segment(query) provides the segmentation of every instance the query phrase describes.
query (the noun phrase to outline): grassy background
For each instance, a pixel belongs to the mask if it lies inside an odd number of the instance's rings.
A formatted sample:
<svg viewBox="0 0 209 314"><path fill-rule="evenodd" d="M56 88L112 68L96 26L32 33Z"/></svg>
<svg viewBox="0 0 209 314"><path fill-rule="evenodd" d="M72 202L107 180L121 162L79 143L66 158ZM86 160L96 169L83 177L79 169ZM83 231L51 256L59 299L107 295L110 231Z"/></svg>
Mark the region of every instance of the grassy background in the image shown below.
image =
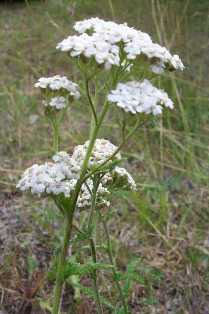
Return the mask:
<svg viewBox="0 0 209 314"><path fill-rule="evenodd" d="M65 56L55 50L56 43L72 32L72 25L76 20L92 16L98 16L122 22L126 21L131 25L151 34L154 39L180 55L186 66L185 72L163 76L160 83L175 101L175 109L173 113L168 112L149 129L144 127L124 149L130 169L134 174L140 188L138 195L130 198L123 195L125 202L119 206L124 216L116 218L112 227L115 241L119 237L124 244L117 244L119 255L118 263L122 266L126 265L128 259L132 261L139 256L142 260L139 271L144 280L141 284L144 290L138 297L142 313L151 313L152 303L158 304L160 313L164 313L161 304L172 303L173 313L209 313L209 307L206 301L209 278L209 238L208 229L209 211L208 206L209 194L208 190L209 110L208 68L209 4L207 0L201 1L113 0L83 0L71 1L64 0L36 1L0 3L0 66L1 70L0 91L0 180L2 200L9 194L14 193L18 176L26 166L49 157L51 153L50 129L44 118L40 102L40 97L32 86L38 77L59 73L69 75L74 81L79 80L79 76L71 66ZM69 151L75 144L84 142L88 125L85 116L85 104L73 107L63 125L63 148ZM117 144L117 125L109 119L103 134ZM12 201L18 197L18 213L27 208L28 212L42 205L21 199L20 205L18 196L13 196ZM42 216L33 214L38 223L46 223ZM156 282L159 278L159 273L164 275L156 291ZM138 305L134 304L135 314Z"/></svg>

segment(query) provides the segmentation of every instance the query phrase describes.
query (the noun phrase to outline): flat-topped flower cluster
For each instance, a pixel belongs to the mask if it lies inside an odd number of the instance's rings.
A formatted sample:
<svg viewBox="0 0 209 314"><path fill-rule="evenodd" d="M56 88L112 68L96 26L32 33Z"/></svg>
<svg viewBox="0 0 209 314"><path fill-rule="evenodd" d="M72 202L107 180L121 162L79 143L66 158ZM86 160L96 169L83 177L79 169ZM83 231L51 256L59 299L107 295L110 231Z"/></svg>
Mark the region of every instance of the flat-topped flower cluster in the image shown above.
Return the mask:
<svg viewBox="0 0 209 314"><path fill-rule="evenodd" d="M43 104L47 107L51 107L57 109L55 110L59 110L65 108L69 99L69 98L73 100L74 99L76 100L80 98L80 94L78 85L75 83L71 81L65 76L55 75L56 76L48 77L43 77L39 78L39 79L35 85L35 87L40 88L48 95L49 94L51 98L47 97L47 99L43 100Z"/></svg>
<svg viewBox="0 0 209 314"><path fill-rule="evenodd" d="M22 177L17 186L22 191L29 191L33 194L42 195L48 195L55 196L62 195L67 198L71 197L76 185L89 143L88 141L82 145L76 146L71 156L65 152L59 152L52 157L53 162L47 162L41 165L35 164L24 172ZM104 204L108 205L107 197L109 193L109 188L112 186L132 190L136 190L136 185L130 174L123 168L117 166L112 169L103 173L97 192L97 200L99 204ZM97 139L88 166L89 172L94 167L101 165L108 158L114 153L117 147L105 139ZM78 199L77 207L82 208L87 207L91 205L92 192L94 184L93 177L89 177L82 186ZM114 160L120 160L121 156L118 153L114 158Z"/></svg>
<svg viewBox="0 0 209 314"><path fill-rule="evenodd" d="M104 163L104 162L114 154L117 149L117 146L116 146L110 142L104 139L97 139L89 160L88 165L89 168L93 168ZM76 146L73 152L72 158L76 161L76 163L82 166L83 161L87 152L89 141L87 141L82 145L80 145ZM114 160L119 160L121 159L121 155L122 154L118 153L114 156Z"/></svg>
<svg viewBox="0 0 209 314"><path fill-rule="evenodd" d="M64 51L68 51L72 57L83 56L86 58L94 58L98 64L104 64L106 68L110 69L112 65L121 66L126 59L130 64L141 55L146 57L154 67L150 68L156 73L160 73L166 68L183 70L184 66L178 55L172 55L166 48L154 43L149 35L134 28L129 26L125 23L121 24L96 18L91 18L87 20L76 22L73 28L80 34L71 36L65 39L57 45L57 49Z"/></svg>
<svg viewBox="0 0 209 314"><path fill-rule="evenodd" d="M69 51L71 56L75 57L79 56L89 58L94 58L98 64L103 64L110 69L112 65L129 68L133 65L133 61L137 59L141 55L145 56L150 63L153 72L160 73L167 68L172 69L179 69L183 70L184 67L178 55L172 55L166 48L152 42L149 35L129 26L125 23L119 24L97 18L91 18L86 20L75 23L74 28L78 34L67 38L57 45L57 49L64 51ZM34 165L25 171L22 178L18 184L18 186L22 191L29 190L34 194L57 195L62 194L66 197L71 197L80 175L81 169L87 153L89 142L88 140L85 144L76 146L71 156L63 151L53 156L53 162L47 162L41 165ZM145 79L141 82L133 81L118 83L115 89L111 90L107 96L108 102L114 103L125 111L133 114L142 113L157 115L162 114L163 106L168 108L173 109L173 102L164 91L153 86L152 83ZM69 100L75 100L80 98L79 86L75 83L71 81L65 76L56 75L51 77L41 77L34 86L42 90L44 97L43 102L45 106L60 110L66 107ZM108 160L107 166L115 160L120 160L120 153L115 154L113 159L110 158L118 148L107 140L101 140L97 139L88 162L88 167L87 172L101 165ZM123 168L114 166L111 170L103 175L98 190L98 195L103 195L108 194L108 185L116 182L130 189L134 190L136 186L134 181L128 172ZM91 199L91 192L94 182L94 178L90 176L82 186L80 192L77 207L88 206Z"/></svg>
<svg viewBox="0 0 209 314"><path fill-rule="evenodd" d="M43 89L47 89L48 88L53 91L57 91L62 89L67 90L70 94L70 95L75 97L77 100L80 96L80 94L78 90L78 85L75 83L71 81L65 76L55 75L56 76L48 77L41 77L35 85L35 87L39 87Z"/></svg>
<svg viewBox="0 0 209 314"><path fill-rule="evenodd" d="M108 96L108 100L111 102L116 103L116 105L124 110L133 114L139 113L143 113L157 115L161 114L163 109L163 105L168 108L173 109L173 101L169 98L167 93L162 90L155 87L149 81L145 79L144 81L140 82L135 81L131 81L126 83L119 83L116 88L116 89L111 91L111 92Z"/></svg>

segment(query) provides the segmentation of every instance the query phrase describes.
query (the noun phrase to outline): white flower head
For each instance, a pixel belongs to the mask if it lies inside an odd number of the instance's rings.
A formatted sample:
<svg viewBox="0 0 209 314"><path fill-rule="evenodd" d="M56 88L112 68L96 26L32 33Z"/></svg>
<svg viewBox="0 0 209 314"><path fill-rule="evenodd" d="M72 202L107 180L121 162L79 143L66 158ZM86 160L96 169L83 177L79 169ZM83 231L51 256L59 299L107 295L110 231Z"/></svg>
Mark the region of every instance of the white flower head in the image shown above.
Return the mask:
<svg viewBox="0 0 209 314"><path fill-rule="evenodd" d="M179 68L180 70L184 70L184 66L179 56L175 54L175 55L172 56L171 61L171 66L174 68L172 69L177 69Z"/></svg>
<svg viewBox="0 0 209 314"><path fill-rule="evenodd" d="M33 194L40 196L55 196L62 195L67 198L70 198L75 190L75 187L78 181L81 169L89 143L88 141L84 145L80 145L75 148L71 156L67 153L63 151L59 152L52 157L52 162L47 162L40 165L36 164L25 170L16 187L22 191L29 191ZM135 189L134 181L125 169L117 167L115 167L105 173L102 178L97 191L97 204L108 206L109 202L108 199L109 189L113 183L122 186L126 189ZM89 166L98 166L112 155L116 151L117 147L108 141L103 139L98 139L95 144L95 148L90 159ZM78 196L77 205L78 208L85 208L91 206L91 202L93 187L94 189L93 177L89 177L82 186ZM115 158L121 158L118 153Z"/></svg>
<svg viewBox="0 0 209 314"><path fill-rule="evenodd" d="M77 99L81 96L80 95L79 89L77 84L71 81L65 76L55 75L56 76L48 77L41 77L35 85L35 87L38 87L42 89L47 89L47 88L53 91L58 91L61 89L66 90L73 98Z"/></svg>
<svg viewBox="0 0 209 314"><path fill-rule="evenodd" d="M65 97L61 96L57 97L50 98L52 99L49 102L45 101L43 101L44 106L49 107L55 108L56 110L60 110L66 107L67 105L67 99Z"/></svg>
<svg viewBox="0 0 209 314"><path fill-rule="evenodd" d="M173 104L172 100L168 97L167 93L162 90L155 87L147 80L140 82L132 81L125 83L119 83L114 91L113 89L108 96L108 100L113 103L116 103L117 106L121 108L125 111L133 114L140 113L152 114L157 115L161 114L163 109L163 105L168 108L173 109Z"/></svg>
<svg viewBox="0 0 209 314"><path fill-rule="evenodd" d="M87 58L94 58L98 64L104 64L106 69L110 69L112 65L119 66L123 63L121 56L125 54L125 58L130 61L135 59L141 55L146 56L148 60L150 60L152 64L156 62L157 64L162 63L164 68L178 69L183 70L184 68L183 64L178 55L172 55L166 48L154 43L149 35L134 28L127 25L126 23L122 24L118 24L114 22L104 20L97 18L91 18L83 21L75 22L74 29L80 34L71 36L65 39L57 45L57 49L69 52L72 57L83 56Z"/></svg>
<svg viewBox="0 0 209 314"><path fill-rule="evenodd" d="M57 45L57 49L59 49L62 51L69 51L71 56L75 57L83 55L87 58L94 57L95 61L99 64L105 64L106 68L110 67L113 65L119 65L119 48L115 45L112 44L107 41L103 40L103 39L100 35L96 33L92 35L89 35L85 33L84 34L78 35L70 36Z"/></svg>
<svg viewBox="0 0 209 314"><path fill-rule="evenodd" d="M105 139L97 139L94 146L89 162L89 167L92 167L97 166L101 164L114 154L117 148L114 144ZM89 143L89 140L82 145L79 145L75 147L72 157L78 164L82 164L83 161L87 151ZM121 156L119 152L114 158L116 160L120 160Z"/></svg>
<svg viewBox="0 0 209 314"><path fill-rule="evenodd" d="M128 171L124 168L120 167L117 166L113 171L113 177L115 181L116 184L120 187L127 189L127 190L136 191L137 189L135 181Z"/></svg>

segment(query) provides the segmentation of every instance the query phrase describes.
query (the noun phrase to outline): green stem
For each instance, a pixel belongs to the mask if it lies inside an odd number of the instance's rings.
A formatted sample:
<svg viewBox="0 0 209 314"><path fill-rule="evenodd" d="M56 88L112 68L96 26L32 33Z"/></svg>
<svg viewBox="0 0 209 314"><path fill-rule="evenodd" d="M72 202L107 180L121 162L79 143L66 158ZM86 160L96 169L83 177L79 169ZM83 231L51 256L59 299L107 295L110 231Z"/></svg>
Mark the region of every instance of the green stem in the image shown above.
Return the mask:
<svg viewBox="0 0 209 314"><path fill-rule="evenodd" d="M53 150L56 154L59 150L59 125L56 117L52 117L51 120L52 127L53 131Z"/></svg>
<svg viewBox="0 0 209 314"><path fill-rule="evenodd" d="M108 110L109 105L107 101L104 105L103 110L91 136L85 158L81 168L80 177L76 184L74 193L73 194L72 199L66 211L67 215L65 231L62 250L60 256L59 264L58 266L56 280L54 298L54 302L52 314L60 314L60 309L62 290L64 281L61 277L63 267L65 266L66 257L68 248L68 245L71 235L73 218L76 205L79 194L83 181L85 175L88 167L88 162L90 158L96 139L98 133L105 116Z"/></svg>
<svg viewBox="0 0 209 314"><path fill-rule="evenodd" d="M107 241L107 250L110 263L113 265L112 271L115 283L120 297L121 302L123 306L124 312L124 314L128 314L128 307L126 303L125 297L124 297L122 289L120 284L118 280L117 281L117 276L116 265L114 261L112 250L111 240L110 237L107 225L100 212L101 211L97 211L99 212L99 216L101 221L102 222L106 237Z"/></svg>
<svg viewBox="0 0 209 314"><path fill-rule="evenodd" d="M140 120L138 119L134 127L133 128L123 140L121 143L112 155L108 158L96 168L90 172L90 173L85 176L84 181L100 170L111 160L117 155L123 146L128 140L135 132L138 128L146 123L146 121L144 122L140 125Z"/></svg>
<svg viewBox="0 0 209 314"><path fill-rule="evenodd" d="M85 74L85 84L86 92L89 104L91 109L95 124L97 125L97 115L94 104L93 103L90 93L89 86L89 80Z"/></svg>
<svg viewBox="0 0 209 314"><path fill-rule="evenodd" d="M99 314L103 314L104 313L102 305L100 298L99 289L97 281L97 271L95 270L92 275L94 286L94 288L96 296L98 312ZM90 239L90 243L92 258L93 262L95 263L97 262L96 249L95 244L93 239Z"/></svg>
<svg viewBox="0 0 209 314"><path fill-rule="evenodd" d="M93 216L96 206L97 192L99 184L99 180L95 180L93 189L92 194L91 210L89 215L88 224L88 230L92 230ZM94 287L96 297L98 313L101 314L103 314L104 313L102 305L100 298L100 296L98 284L97 271L95 270L92 275L92 276ZM93 262L96 263L97 261L96 247L94 242L93 235L91 236L90 243L91 253Z"/></svg>
<svg viewBox="0 0 209 314"><path fill-rule="evenodd" d="M72 228L73 217L73 213L72 210L66 218L65 225L65 230L64 234L63 245L60 253L57 271L56 275L56 279L54 295L54 300L52 314L58 314L60 313L60 309L62 297L62 289L64 281L63 277L62 279L63 271L66 262L66 258L68 251L69 240L71 236Z"/></svg>
<svg viewBox="0 0 209 314"><path fill-rule="evenodd" d="M75 209L77 200L80 190L81 187L84 181L85 181L84 178L87 171L88 166L88 162L90 158L96 139L102 123L107 112L109 107L109 103L107 101L104 105L102 112L99 118L98 122L93 131L91 135L86 155L83 163L81 169L80 173L80 177L76 184L74 193L73 194L73 195L71 204L73 212Z"/></svg>

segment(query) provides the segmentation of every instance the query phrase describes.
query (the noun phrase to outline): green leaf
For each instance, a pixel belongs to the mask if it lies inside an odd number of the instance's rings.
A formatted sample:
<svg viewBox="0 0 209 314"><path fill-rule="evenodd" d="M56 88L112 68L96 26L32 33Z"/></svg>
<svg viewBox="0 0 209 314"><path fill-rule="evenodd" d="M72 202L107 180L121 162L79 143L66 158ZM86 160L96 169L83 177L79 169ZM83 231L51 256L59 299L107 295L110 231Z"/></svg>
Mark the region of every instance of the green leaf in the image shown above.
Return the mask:
<svg viewBox="0 0 209 314"><path fill-rule="evenodd" d="M64 275L63 273L65 279L70 276L75 275L83 276L87 274L91 274L98 270L110 270L114 267L113 266L109 264L99 263L88 262L84 264L76 263L78 262L68 261L66 267L65 265L64 273Z"/></svg>

